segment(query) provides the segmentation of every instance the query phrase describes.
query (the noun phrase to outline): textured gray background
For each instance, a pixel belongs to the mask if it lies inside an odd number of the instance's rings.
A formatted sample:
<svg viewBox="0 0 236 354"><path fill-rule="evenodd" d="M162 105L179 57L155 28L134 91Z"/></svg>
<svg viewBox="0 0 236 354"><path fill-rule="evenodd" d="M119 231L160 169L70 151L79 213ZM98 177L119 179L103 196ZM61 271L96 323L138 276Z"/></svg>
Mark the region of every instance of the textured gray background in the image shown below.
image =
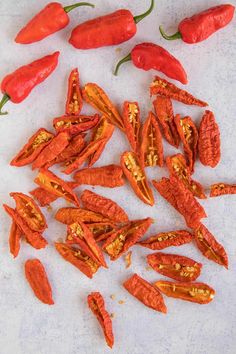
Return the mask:
<svg viewBox="0 0 236 354"><path fill-rule="evenodd" d="M145 256L149 252L137 247L133 249L133 265L127 272L123 258L112 264L108 270L100 270L93 280L89 280L75 268L61 259L52 246L54 241L65 235L65 227L54 222L53 215L58 207L66 204L62 201L54 204L51 214L46 211L49 227L45 234L50 246L40 252L23 243L19 257L14 261L8 251L8 234L11 220L1 211L0 216L1 233L0 244L0 354L42 354L109 353L97 322L87 308L86 297L90 291L99 290L105 296L109 312L115 313L114 325L115 343L113 353L154 354L232 354L236 352L236 299L235 295L236 277L236 231L236 196L202 201L209 217L204 223L225 247L229 256L229 271L203 258L193 244L167 251L192 257L204 265L200 280L208 283L216 289L216 298L210 305L202 306L167 298L168 315L163 315L149 310L126 293L121 284L131 273L137 272L151 282L161 278L152 271L146 271ZM10 160L36 129L42 126L51 129L51 119L63 113L68 74L72 68L78 66L82 84L95 81L104 88L120 108L124 99L139 100L144 120L151 106L147 88L155 72L146 73L133 68L130 63L123 67L117 79L112 74L114 63L140 41L152 41L164 46L180 59L188 72L189 80L188 90L198 97L208 101L220 126L222 139L222 161L216 169L205 168L197 162L195 177L207 187L217 181L235 182L236 164L235 160L236 116L235 100L236 82L236 49L235 22L203 43L193 46L178 42L165 42L159 35L158 26L162 23L169 32L174 32L179 21L184 17L222 2L218 0L200 0L196 1L180 0L156 1L155 13L138 25L137 37L119 46L121 53L114 47L88 51L77 51L67 43L71 29L79 22L121 8L130 8L134 14L139 14L147 8L149 1L136 1L92 0L97 5L96 10L85 8L77 10L70 14L71 22L67 28L39 43L27 46L21 46L14 43L14 37L23 24L45 5L47 1L9 0L0 2L0 78L19 66L56 50L61 50L60 64L56 72L20 105L7 104L11 115L0 119L0 200L14 205L7 194L12 191L27 192L34 188L33 179L36 174L28 167L19 169L8 166ZM155 192L156 204L153 208L143 205L127 185L117 190L95 189L105 195L112 197L126 209L131 218L153 217L156 222L147 234L185 227L183 219ZM54 291L55 305L51 307L41 304L34 296L24 278L23 267L24 261L31 257L39 257L45 265ZM97 166L119 161L119 156L128 146L121 133L116 131ZM204 110L197 108L191 108L175 103L175 113L190 114L198 124ZM148 171L149 176L158 178L168 173L157 168ZM165 156L176 151L165 145ZM111 294L117 295L115 300L109 299ZM123 305L118 304L118 300L126 300ZM93 111L88 107L84 111L88 113ZM64 4L69 5L71 1L65 0Z"/></svg>

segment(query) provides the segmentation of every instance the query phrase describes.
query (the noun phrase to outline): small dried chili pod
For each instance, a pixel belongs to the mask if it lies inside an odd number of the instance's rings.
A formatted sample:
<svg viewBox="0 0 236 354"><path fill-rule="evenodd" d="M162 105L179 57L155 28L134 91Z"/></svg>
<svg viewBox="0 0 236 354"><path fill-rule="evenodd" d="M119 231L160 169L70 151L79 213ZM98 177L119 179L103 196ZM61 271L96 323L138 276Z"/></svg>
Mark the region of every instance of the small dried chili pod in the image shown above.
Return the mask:
<svg viewBox="0 0 236 354"><path fill-rule="evenodd" d="M208 106L208 104L207 103L196 98L186 91L179 88L177 86L158 76L156 76L151 84L150 88L150 92L151 96L155 95L159 95L175 100L179 101L187 105L194 105L202 107Z"/></svg>
<svg viewBox="0 0 236 354"><path fill-rule="evenodd" d="M124 288L133 296L136 298L146 306L156 311L158 311L166 314L167 313L167 309L163 298L161 293L153 286L145 280L135 273L133 276L126 280L123 284Z"/></svg>
<svg viewBox="0 0 236 354"><path fill-rule="evenodd" d="M160 280L162 281L157 281L154 285L164 294L169 297L171 297L200 304L207 304L212 301L215 295L215 290L206 284L202 283L184 283L186 282L177 283L168 281L164 281Z"/></svg>
<svg viewBox="0 0 236 354"><path fill-rule="evenodd" d="M71 136L84 132L90 129L91 129L98 124L100 117L98 114L96 114L92 116L82 115L74 116L76 115L65 115L60 117L54 118L53 123L54 129L58 132L66 132Z"/></svg>
<svg viewBox="0 0 236 354"><path fill-rule="evenodd" d="M118 63L115 70L114 75L118 75L119 68L124 62L132 61L134 65L138 68L143 70L148 71L152 69L159 71L163 73L170 78L179 81L183 84L187 84L187 75L180 61L170 54L167 50L160 46L153 43L140 43L134 47L130 53Z"/></svg>
<svg viewBox="0 0 236 354"><path fill-rule="evenodd" d="M160 125L162 129L163 136L167 141L168 143L177 148L178 148L180 141L180 140L176 126L174 120L174 115L172 103L169 97L158 96L157 97L153 103L153 104L158 122Z"/></svg>
<svg viewBox="0 0 236 354"><path fill-rule="evenodd" d="M38 299L44 303L49 305L53 305L54 303L52 295L52 290L45 269L43 265L40 261L39 259L30 259L25 262L25 275L35 295Z"/></svg>
<svg viewBox="0 0 236 354"><path fill-rule="evenodd" d="M39 187L31 191L30 190L30 194L34 197L33 198L37 200L38 204L42 207L48 206L49 205L53 202L58 199L58 196L54 194L49 192L43 188Z"/></svg>
<svg viewBox="0 0 236 354"><path fill-rule="evenodd" d="M81 221L86 224L89 223L89 224L94 223L110 223L111 221L110 219L105 217L99 213L98 213L88 210L80 208L76 208L66 207L68 208L63 208L59 209L55 215L55 219L60 222L67 225L73 224L74 222Z"/></svg>
<svg viewBox="0 0 236 354"><path fill-rule="evenodd" d="M81 93L80 88L79 73L77 68L76 68L71 71L68 82L68 89L66 105L65 110L65 114L70 115L74 115L78 116L80 114L83 104L82 96Z"/></svg>
<svg viewBox="0 0 236 354"><path fill-rule="evenodd" d="M228 257L226 252L224 248L215 238L210 232L203 224L199 224L199 226L194 230L195 240L197 246L203 255L207 258L223 266L228 269Z"/></svg>
<svg viewBox="0 0 236 354"><path fill-rule="evenodd" d="M112 327L112 321L108 312L106 311L105 306L104 300L102 296L99 292L93 292L88 295L87 299L88 305L89 307L96 317L104 333L105 339L109 347L112 348L114 343L114 337Z"/></svg>
<svg viewBox="0 0 236 354"><path fill-rule="evenodd" d="M139 142L139 136L141 124L140 117L140 109L138 103L136 102L125 101L123 105L123 122L125 130L126 135L133 150L133 151L138 152Z"/></svg>
<svg viewBox="0 0 236 354"><path fill-rule="evenodd" d="M212 167L212 168L216 167L220 160L221 156L221 150L220 133L219 128L215 120L214 114L210 111L205 111L200 124L199 133L198 147L199 157L200 160L203 165Z"/></svg>
<svg viewBox="0 0 236 354"><path fill-rule="evenodd" d="M144 240L137 243L139 245L148 248L152 250L160 250L173 246L180 246L184 244L190 243L193 239L193 235L187 231L183 230L178 230L174 231L167 232L161 233L159 233Z"/></svg>
<svg viewBox="0 0 236 354"><path fill-rule="evenodd" d="M163 275L179 281L185 282L189 282L194 281L199 277L201 272L202 264L195 261L187 257L171 254L167 254L159 252L157 253L151 254L147 256L147 261L150 267L151 267L157 272Z"/></svg>
<svg viewBox="0 0 236 354"><path fill-rule="evenodd" d="M148 117L143 125L141 138L140 157L141 162L143 166L150 167L157 166L163 167L164 163L162 137L155 115L150 111Z"/></svg>
<svg viewBox="0 0 236 354"><path fill-rule="evenodd" d="M99 223L90 223L86 224L86 225L92 233L94 238L95 238L96 242L99 242L104 240L108 238L111 234L112 233L114 233L117 229L116 225L110 222L101 222Z"/></svg>
<svg viewBox="0 0 236 354"><path fill-rule="evenodd" d="M211 185L210 190L210 197L216 197L224 195L229 195L236 194L236 184L227 184L220 182L222 183L219 183Z"/></svg>
<svg viewBox="0 0 236 354"><path fill-rule="evenodd" d="M126 177L130 183L136 195L145 203L152 206L154 205L154 199L152 191L148 183L146 175L141 162L138 157L134 152L124 152L121 157L121 165L123 169L124 173Z"/></svg>
<svg viewBox="0 0 236 354"><path fill-rule="evenodd" d="M10 252L13 256L15 259L18 255L20 250L20 242L22 234L21 230L20 229L14 220L13 222L12 220L11 230L10 228L9 242L9 246Z"/></svg>

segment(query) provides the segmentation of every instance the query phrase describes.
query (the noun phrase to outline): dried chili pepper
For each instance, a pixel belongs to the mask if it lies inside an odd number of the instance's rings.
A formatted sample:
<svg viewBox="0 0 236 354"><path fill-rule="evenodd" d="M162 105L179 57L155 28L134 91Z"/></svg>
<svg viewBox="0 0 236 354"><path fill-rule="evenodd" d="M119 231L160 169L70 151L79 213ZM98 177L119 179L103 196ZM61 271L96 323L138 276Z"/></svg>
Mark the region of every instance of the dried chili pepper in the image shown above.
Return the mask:
<svg viewBox="0 0 236 354"><path fill-rule="evenodd" d="M148 117L143 125L142 133L141 137L140 158L142 165L147 167L150 166L157 166L163 167L164 163L162 137L155 115L150 111Z"/></svg>
<svg viewBox="0 0 236 354"><path fill-rule="evenodd" d="M92 116L82 115L74 116L76 115L68 115L70 116L65 115L60 117L54 118L53 123L53 125L57 132L66 132L72 136L81 133L90 129L97 125L99 121L100 117L98 114L96 114Z"/></svg>
<svg viewBox="0 0 236 354"><path fill-rule="evenodd" d="M15 221L12 221L12 223L10 231L9 240L9 244L10 252L13 256L15 258L18 256L20 248L20 242L22 234L21 231L17 225Z"/></svg>
<svg viewBox="0 0 236 354"><path fill-rule="evenodd" d="M162 129L162 132L164 137L168 142L168 143L177 148L178 148L180 140L179 137L174 121L174 115L172 103L170 99L170 98L159 96L157 96L157 97L153 103L157 119Z"/></svg>
<svg viewBox="0 0 236 354"><path fill-rule="evenodd" d="M154 284L162 293L169 297L171 297L200 304L207 304L212 301L215 295L215 290L206 284L197 282L192 284L183 282L179 283L172 282L168 281L164 281L160 280Z"/></svg>
<svg viewBox="0 0 236 354"><path fill-rule="evenodd" d="M45 248L47 244L47 242L42 236L40 233L35 231L31 230L25 222L17 212L6 204L3 204L4 209L16 224L21 231L21 233L25 236L28 243L33 247L37 249Z"/></svg>
<svg viewBox="0 0 236 354"><path fill-rule="evenodd" d="M47 227L46 219L45 218L40 209L37 205L32 198L22 193L10 193L10 196L13 197L16 203L16 210L31 230L39 232L43 232Z"/></svg>
<svg viewBox="0 0 236 354"><path fill-rule="evenodd" d="M122 255L127 252L129 248L133 246L146 232L153 222L152 218L145 218L147 219L137 220L133 221L127 224L126 226L122 227L110 235L103 245L103 249L110 257L113 262Z"/></svg>
<svg viewBox="0 0 236 354"><path fill-rule="evenodd" d="M59 3L53 2L48 4L37 14L20 30L15 39L16 43L24 44L28 44L36 42L41 40L58 31L62 29L68 25L70 21L69 17L67 13L76 8L80 6L87 6L94 7L94 5L86 2L75 3L75 4L68 6L64 7Z"/></svg>
<svg viewBox="0 0 236 354"><path fill-rule="evenodd" d="M135 46L129 54L121 60L119 62L116 67L114 74L117 75L120 67L124 62L132 61L134 65L138 68L143 70L148 71L152 69L159 71L163 73L170 78L179 81L183 84L187 84L187 75L181 63L172 55L168 51L162 47L153 43L141 43Z"/></svg>
<svg viewBox="0 0 236 354"><path fill-rule="evenodd" d="M178 231L173 231L161 233L159 233L144 240L137 243L141 246L154 250L161 250L171 246L180 246L184 244L190 243L193 239L193 235L187 231L183 230L176 230Z"/></svg>
<svg viewBox="0 0 236 354"><path fill-rule="evenodd" d="M99 213L98 213L88 210L80 208L72 208L68 207L66 208L62 208L58 210L55 216L55 219L60 222L67 225L73 224L74 222L81 221L86 224L89 223L89 224L94 223L110 223L111 221L110 219L105 217Z"/></svg>
<svg viewBox="0 0 236 354"><path fill-rule="evenodd" d="M138 103L136 102L125 101L123 105L123 122L126 134L133 151L138 152L139 140L139 136L141 124L140 117L140 109Z"/></svg>
<svg viewBox="0 0 236 354"><path fill-rule="evenodd" d="M186 91L179 88L175 85L171 83L166 80L161 78L158 76L156 76L151 84L150 88L150 92L151 96L155 95L159 95L172 99L179 101L187 105L196 105L202 107L208 106L208 104L207 103L196 98Z"/></svg>
<svg viewBox="0 0 236 354"><path fill-rule="evenodd" d="M214 114L210 111L205 111L200 124L198 146L199 158L202 164L206 166L209 166L213 168L219 163L221 156L221 150L220 133L219 128L215 120Z"/></svg>
<svg viewBox="0 0 236 354"><path fill-rule="evenodd" d="M39 259L30 259L25 262L25 274L27 281L28 279L29 284L37 298L44 303L49 305L53 305L54 303L52 295L52 290L45 269L43 265L40 261Z"/></svg>
<svg viewBox="0 0 236 354"><path fill-rule="evenodd" d="M58 63L58 58L61 52L56 52L51 55L46 56L35 61L27 65L21 67L12 73L8 75L2 80L1 85L1 90L3 94L2 99L0 103L0 115L8 114L6 112L2 112L3 107L9 100L16 104L20 103L29 95L33 88L44 81L56 68Z"/></svg>
<svg viewBox="0 0 236 354"><path fill-rule="evenodd" d="M89 307L96 317L104 333L105 338L107 345L111 348L113 347L114 341L114 337L112 327L112 322L110 316L106 310L104 300L102 296L99 292L93 292L88 295L87 299L88 305Z"/></svg>
<svg viewBox="0 0 236 354"><path fill-rule="evenodd" d="M74 176L74 178L79 185L84 184L96 186L100 186L112 188L119 187L124 185L124 181L122 177L123 175L123 171L121 167L117 165L109 165L105 166L96 168L87 168L76 172Z"/></svg>
<svg viewBox="0 0 236 354"><path fill-rule="evenodd" d="M155 253L147 256L147 261L149 265L157 272L163 275L179 281L188 282L195 281L199 277L201 272L202 264L195 261L187 257L171 254L167 254L159 252L160 253Z"/></svg>
<svg viewBox="0 0 236 354"><path fill-rule="evenodd" d="M162 312L163 313L167 313L167 309L163 298L161 293L153 286L145 280L136 274L133 275L133 276L126 280L123 284L124 288L133 296L135 297L146 306L156 311Z"/></svg>
<svg viewBox="0 0 236 354"><path fill-rule="evenodd" d="M100 266L100 265L91 258L82 250L63 243L55 243L55 247L58 252L65 260L73 265L86 275L87 277L92 278L95 273L96 273Z"/></svg>
<svg viewBox="0 0 236 354"><path fill-rule="evenodd" d="M117 229L116 225L110 222L102 222L98 223L87 223L86 225L92 233L94 238L95 238L96 242L98 242L102 241L106 239L110 236L110 234L116 231Z"/></svg>
<svg viewBox="0 0 236 354"><path fill-rule="evenodd" d="M76 68L71 71L68 82L68 91L66 104L65 113L68 115L74 115L78 116L80 114L83 104L82 96L81 93L80 88L79 73L77 68Z"/></svg>
<svg viewBox="0 0 236 354"><path fill-rule="evenodd" d="M226 252L223 246L220 244L218 242L215 238L210 232L203 224L199 224L199 225L194 231L195 238L196 244L199 249L204 256L209 259L221 265L222 265L228 269L228 257Z"/></svg>
<svg viewBox="0 0 236 354"><path fill-rule="evenodd" d="M184 151L189 168L192 173L194 170L194 164L196 160L197 153L198 135L198 131L194 123L190 117L188 117L180 118L180 115L176 115L174 119L180 138L183 144Z"/></svg>
<svg viewBox="0 0 236 354"><path fill-rule="evenodd" d="M210 197L216 197L224 195L229 195L236 194L236 184L230 184L220 183L216 183L218 184L214 184L209 188L211 188Z"/></svg>
<svg viewBox="0 0 236 354"><path fill-rule="evenodd" d="M71 34L69 41L75 48L82 49L86 49L99 48L104 46L108 46L115 45L122 43L129 40L136 34L137 28L136 24L142 20L149 15L152 11L154 7L154 0L151 0L151 4L148 10L144 13L140 15L134 17L132 13L128 10L124 9L118 10L114 12L107 15L96 18L85 22L81 24L74 28Z"/></svg>
<svg viewBox="0 0 236 354"><path fill-rule="evenodd" d="M84 100L89 104L102 113L110 122L111 123L117 126L122 130L124 130L123 120L115 107L103 89L100 88L97 84L93 83L90 83L86 84L82 91L82 95Z"/></svg>
<svg viewBox="0 0 236 354"><path fill-rule="evenodd" d="M54 135L43 128L40 128L28 141L23 147L20 151L12 160L10 164L11 166L15 166L19 167L24 166L33 162L38 156L45 147L51 142L54 137Z"/></svg>
<svg viewBox="0 0 236 354"><path fill-rule="evenodd" d="M141 162L138 157L134 152L124 152L121 157L121 165L123 169L124 173L131 185L136 195L145 203L152 206L154 205L154 199L152 191L148 183L146 175Z"/></svg>
<svg viewBox="0 0 236 354"><path fill-rule="evenodd" d="M37 201L41 207L44 207L49 205L53 202L58 199L58 196L49 192L43 188L39 187L31 191L30 192L30 193Z"/></svg>
<svg viewBox="0 0 236 354"><path fill-rule="evenodd" d="M191 178L191 172L189 168L183 155L181 154L175 154L177 155L170 156L166 158L166 162L170 175L174 176L181 180L187 189L192 192L192 194L196 197L201 199L205 199L206 197L202 185Z"/></svg>
<svg viewBox="0 0 236 354"><path fill-rule="evenodd" d="M233 18L235 9L234 5L226 4L216 6L203 11L181 21L178 27L178 32L173 35L167 35L163 30L161 25L160 28L160 32L163 37L168 40L172 40L181 39L185 42L189 44L194 44L205 40L217 31L226 26L230 23Z"/></svg>
<svg viewBox="0 0 236 354"><path fill-rule="evenodd" d="M79 202L78 198L71 188L68 184L68 183L64 181L51 172L47 170L43 169L42 168L39 172L38 176L35 178L34 182L44 189L53 194L57 195L58 197L62 197L72 203L79 206Z"/></svg>
<svg viewBox="0 0 236 354"><path fill-rule="evenodd" d="M166 178L162 178L160 182L152 181L154 186L162 196L164 198L181 214L182 214L185 219L186 223L188 227L193 228L197 227L200 222L201 218L207 217L203 208L194 197L192 193L188 190L180 180L173 176L169 178L171 179Z"/></svg>

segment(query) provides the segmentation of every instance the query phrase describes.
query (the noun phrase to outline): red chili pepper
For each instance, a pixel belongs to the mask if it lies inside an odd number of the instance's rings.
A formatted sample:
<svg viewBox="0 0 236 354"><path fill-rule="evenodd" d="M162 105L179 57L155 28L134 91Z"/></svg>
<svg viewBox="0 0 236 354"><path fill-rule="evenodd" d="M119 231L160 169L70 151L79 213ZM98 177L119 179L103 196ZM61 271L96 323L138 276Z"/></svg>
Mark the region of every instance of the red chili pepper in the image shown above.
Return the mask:
<svg viewBox="0 0 236 354"><path fill-rule="evenodd" d="M21 67L12 73L6 76L1 83L1 90L3 94L2 99L0 103L0 116L8 113L1 111L4 105L10 100L12 102L17 104L21 102L29 95L33 88L42 82L54 71L57 66L60 53L59 50L51 55L46 56L35 61L27 65Z"/></svg>
<svg viewBox="0 0 236 354"><path fill-rule="evenodd" d="M42 187L38 187L31 191L30 192L30 193L37 201L41 207L44 207L49 205L53 202L58 199L58 196L49 192L43 188Z"/></svg>
<svg viewBox="0 0 236 354"><path fill-rule="evenodd" d="M82 6L86 6L95 7L94 5L86 2L82 2L74 4L69 6L64 7L59 3L53 2L48 4L37 14L28 22L26 26L22 28L15 38L15 43L28 44L33 43L39 41L56 32L62 29L68 25L70 21L69 16L66 14L75 8Z"/></svg>
<svg viewBox="0 0 236 354"><path fill-rule="evenodd" d="M179 61L172 55L166 50L158 45L151 43L142 43L135 46L129 54L118 63L115 70L114 75L118 75L119 67L124 63L132 60L133 64L138 68L147 71L153 69L159 71L163 73L170 78L179 81L183 84L187 84L187 75L183 67Z"/></svg>
<svg viewBox="0 0 236 354"><path fill-rule="evenodd" d="M14 258L18 256L20 248L20 244L22 233L18 226L17 225L15 221L12 221L11 230L10 228L9 243L10 253L12 254Z"/></svg>
<svg viewBox="0 0 236 354"><path fill-rule="evenodd" d="M53 125L57 132L66 132L72 136L86 131L92 128L98 124L100 116L96 114L92 116L80 115L76 116L72 115L67 116L63 116L56 118L54 118L53 123Z"/></svg>
<svg viewBox="0 0 236 354"><path fill-rule="evenodd" d="M102 222L98 223L90 223L86 224L86 225L92 233L94 238L95 238L96 242L98 242L102 241L106 239L113 233L117 230L117 228L115 224L111 222Z"/></svg>
<svg viewBox="0 0 236 354"><path fill-rule="evenodd" d="M149 9L144 13L140 15L133 17L132 13L128 10L122 9L101 17L96 18L92 20L84 22L73 29L69 41L75 48L82 49L89 49L120 44L132 38L136 34L137 30L136 24L139 22L151 13L154 7L154 0L151 0L151 4Z"/></svg>
<svg viewBox="0 0 236 354"><path fill-rule="evenodd" d="M123 107L123 120L125 131L126 134L130 144L134 152L138 153L139 141L139 136L141 124L140 117L140 110L139 106L137 102L133 102L125 101Z"/></svg>
<svg viewBox="0 0 236 354"><path fill-rule="evenodd" d="M107 218L100 214L92 211L80 208L74 208L69 207L65 208L62 208L58 210L55 216L55 219L60 222L64 224L69 225L73 224L74 222L81 221L84 223L109 223L112 221L108 218Z"/></svg>
<svg viewBox="0 0 236 354"><path fill-rule="evenodd" d="M165 33L160 25L160 31L163 37L168 40L172 40L181 39L188 44L192 44L197 43L203 41L209 37L214 33L229 24L233 18L235 9L234 5L226 4L216 6L208 9L204 11L189 18L186 18L180 22L178 32L173 35L169 36Z"/></svg>
<svg viewBox="0 0 236 354"><path fill-rule="evenodd" d="M224 195L229 195L236 194L236 184L216 183L218 184L215 184L211 185L210 189L211 189L210 193L210 197L216 197Z"/></svg>
<svg viewBox="0 0 236 354"><path fill-rule="evenodd" d="M190 243L193 239L193 235L187 231L183 230L176 230L178 231L173 231L161 233L159 233L144 240L137 243L139 245L148 248L152 250L160 250L173 246L180 246L184 244Z"/></svg>
<svg viewBox="0 0 236 354"><path fill-rule="evenodd" d="M68 82L68 91L66 105L65 113L68 115L79 115L81 111L83 104L82 96L81 93L80 88L79 73L77 68L76 68L71 71Z"/></svg>

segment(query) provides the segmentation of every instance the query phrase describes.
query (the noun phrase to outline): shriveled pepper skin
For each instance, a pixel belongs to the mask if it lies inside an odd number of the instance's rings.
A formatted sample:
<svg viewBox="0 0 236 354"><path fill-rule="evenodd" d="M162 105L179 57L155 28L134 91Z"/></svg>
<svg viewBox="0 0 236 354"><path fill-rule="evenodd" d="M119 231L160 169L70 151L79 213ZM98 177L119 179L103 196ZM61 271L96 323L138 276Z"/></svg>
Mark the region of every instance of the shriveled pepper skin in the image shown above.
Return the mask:
<svg viewBox="0 0 236 354"><path fill-rule="evenodd" d="M81 93L80 89L80 85L79 74L77 67L71 71L68 81L68 90L67 99L66 103L65 114L70 115L79 115L83 106L83 102Z"/></svg>
<svg viewBox="0 0 236 354"><path fill-rule="evenodd" d="M43 188L42 187L38 187L31 191L30 192L30 193L37 201L41 207L49 206L52 203L59 198L58 197L58 196L49 192Z"/></svg>
<svg viewBox="0 0 236 354"><path fill-rule="evenodd" d="M95 238L96 242L99 242L105 240L113 233L117 230L117 226L114 223L110 222L101 222L99 223L88 223L86 224L89 229L92 233L94 238Z"/></svg>
<svg viewBox="0 0 236 354"><path fill-rule="evenodd" d="M53 125L57 132L66 132L72 136L86 131L92 128L98 124L100 116L96 114L92 116L80 115L76 116L72 115L67 115L55 118L54 117L53 124Z"/></svg>
<svg viewBox="0 0 236 354"><path fill-rule="evenodd" d="M13 256L15 259L18 255L20 250L20 244L22 233L18 226L17 225L15 221L12 221L11 230L10 228L9 242L9 246L10 252Z"/></svg>
<svg viewBox="0 0 236 354"><path fill-rule="evenodd" d="M193 239L193 235L187 231L183 230L177 230L175 231L174 231L159 233L144 240L137 243L139 245L148 248L152 250L160 250L173 246L180 246L184 244L190 243Z"/></svg>
<svg viewBox="0 0 236 354"><path fill-rule="evenodd" d="M86 224L89 223L89 224L96 223L109 223L112 221L108 218L107 218L100 214L92 211L80 208L74 208L66 207L68 208L63 208L59 209L55 215L55 219L61 223L69 225L75 223L73 222L81 221Z"/></svg>
<svg viewBox="0 0 236 354"><path fill-rule="evenodd" d="M140 115L140 109L138 103L136 102L125 101L123 105L123 121L126 135L133 150L134 151L138 153L139 145L139 135L141 126Z"/></svg>
<svg viewBox="0 0 236 354"><path fill-rule="evenodd" d="M210 190L210 197L216 197L224 195L229 195L236 194L236 184L216 183L218 184L215 184L211 185Z"/></svg>

